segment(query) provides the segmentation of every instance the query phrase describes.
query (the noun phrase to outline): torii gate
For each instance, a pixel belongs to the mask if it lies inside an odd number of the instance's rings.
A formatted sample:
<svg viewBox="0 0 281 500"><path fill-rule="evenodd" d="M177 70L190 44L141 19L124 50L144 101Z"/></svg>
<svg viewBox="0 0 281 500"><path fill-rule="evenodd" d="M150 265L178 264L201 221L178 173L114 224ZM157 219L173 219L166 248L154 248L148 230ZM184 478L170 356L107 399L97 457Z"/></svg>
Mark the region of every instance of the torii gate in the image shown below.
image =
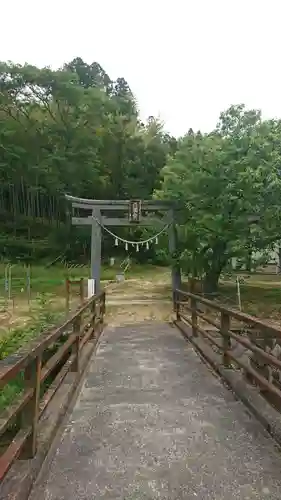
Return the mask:
<svg viewBox="0 0 281 500"><path fill-rule="evenodd" d="M72 215L72 224L77 225L87 225L91 226L91 277L94 281L96 294L100 289L101 263L101 229L110 226L152 226L167 229L169 237L169 249L171 256L175 253L177 245L177 238L174 213L174 206L171 201L151 200L97 200L80 198L66 195L66 199L72 204L73 214L78 210L78 216ZM172 264L172 286L173 290L180 288L181 278L179 266ZM118 212L118 216L112 218L112 212ZM85 212L81 217L81 211ZM152 218L149 214L153 213Z"/></svg>

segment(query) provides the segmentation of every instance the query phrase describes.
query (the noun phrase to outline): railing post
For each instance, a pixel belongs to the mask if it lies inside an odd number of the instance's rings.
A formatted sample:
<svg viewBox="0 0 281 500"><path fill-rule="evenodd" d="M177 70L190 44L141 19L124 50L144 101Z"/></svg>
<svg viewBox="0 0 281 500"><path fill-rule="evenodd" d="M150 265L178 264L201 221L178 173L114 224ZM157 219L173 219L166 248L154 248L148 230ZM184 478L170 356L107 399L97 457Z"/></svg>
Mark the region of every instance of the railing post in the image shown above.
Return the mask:
<svg viewBox="0 0 281 500"><path fill-rule="evenodd" d="M231 367L230 359L229 358L227 352L231 347L231 339L229 334L230 326L230 318L229 314L225 312L221 312L221 328L220 330L222 335L223 349L223 362L224 366L228 368Z"/></svg>
<svg viewBox="0 0 281 500"><path fill-rule="evenodd" d="M37 432L39 416L40 387L41 379L41 355L39 355L25 368L24 375L25 384L27 388L33 389L33 394L31 400L27 403L22 412L21 423L23 427L27 427L31 426L32 430L25 444L20 457L24 459L29 459L35 456L37 445Z"/></svg>
<svg viewBox="0 0 281 500"><path fill-rule="evenodd" d="M79 287L80 300L81 306L84 302L84 280L82 277L80 280Z"/></svg>
<svg viewBox="0 0 281 500"><path fill-rule="evenodd" d="M174 312L176 312L176 292L177 294L176 290L173 290L172 293L173 309Z"/></svg>
<svg viewBox="0 0 281 500"><path fill-rule="evenodd" d="M106 303L105 301L106 295L104 291L102 295L101 313L101 324L105 323L104 322L104 317L106 309Z"/></svg>
<svg viewBox="0 0 281 500"><path fill-rule="evenodd" d="M197 300L193 297L191 297L191 308L192 326L192 334L195 338L198 334L197 329L198 324L197 307Z"/></svg>
<svg viewBox="0 0 281 500"><path fill-rule="evenodd" d="M93 299L93 301L91 305L91 318L92 338L95 338L96 336L96 330L95 332L96 324L96 299Z"/></svg>
<svg viewBox="0 0 281 500"><path fill-rule="evenodd" d="M71 369L72 372L77 372L77 374L80 370L80 340L81 326L81 322L82 318L80 313L74 320L73 323L73 334L75 334L75 341L73 344L72 348L72 352L74 355L74 360L72 364Z"/></svg>
<svg viewBox="0 0 281 500"><path fill-rule="evenodd" d="M70 280L67 278L65 281L65 285L66 301L66 316L69 312L70 300Z"/></svg>
<svg viewBox="0 0 281 500"><path fill-rule="evenodd" d="M179 321L180 319L180 304L179 306L180 294L178 290L174 291L174 311L176 314L176 320Z"/></svg>

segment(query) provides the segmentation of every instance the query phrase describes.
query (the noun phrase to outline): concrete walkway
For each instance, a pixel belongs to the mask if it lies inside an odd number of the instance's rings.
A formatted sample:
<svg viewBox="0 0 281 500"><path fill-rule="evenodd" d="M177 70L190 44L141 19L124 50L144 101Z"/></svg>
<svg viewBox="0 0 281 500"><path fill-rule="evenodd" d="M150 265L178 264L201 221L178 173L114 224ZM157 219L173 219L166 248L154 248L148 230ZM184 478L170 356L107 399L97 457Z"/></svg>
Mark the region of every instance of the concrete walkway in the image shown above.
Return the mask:
<svg viewBox="0 0 281 500"><path fill-rule="evenodd" d="M178 331L167 324L145 323L106 330L101 340L97 355L93 357L79 397L58 438L52 455L47 459L40 478L31 496L31 500L118 500L139 500L158 499L165 500L196 499L200 500L265 499L281 499L281 455L275 447L273 442L260 425L246 411L244 407L201 360L190 345L183 339Z"/></svg>

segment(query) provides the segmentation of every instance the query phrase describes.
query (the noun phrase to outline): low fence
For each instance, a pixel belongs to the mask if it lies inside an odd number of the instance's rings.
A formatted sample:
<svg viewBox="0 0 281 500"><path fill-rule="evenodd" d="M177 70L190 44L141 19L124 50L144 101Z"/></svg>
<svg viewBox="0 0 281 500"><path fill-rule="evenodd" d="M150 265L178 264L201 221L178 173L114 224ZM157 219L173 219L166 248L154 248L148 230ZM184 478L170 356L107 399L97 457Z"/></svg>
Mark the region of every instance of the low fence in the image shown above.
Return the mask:
<svg viewBox="0 0 281 500"><path fill-rule="evenodd" d="M49 269L45 267L34 267L18 264L8 264L4 265L0 263L0 313L11 312L18 308L26 310L30 309L41 294L48 295L50 299L55 296L59 296L61 298L65 298L67 309L67 301L69 301L69 293L70 289L67 288L67 282L70 282L79 284L82 278L88 276L88 267L71 266L63 268L57 268ZM78 287L71 287L71 297L77 306L78 293L81 297Z"/></svg>
<svg viewBox="0 0 281 500"><path fill-rule="evenodd" d="M85 280L82 278L78 279L71 279L67 278L65 281L65 289L66 293L65 298L66 300L65 304L66 312L68 315L70 309L71 297L71 293L73 289L74 286L76 289L78 284L79 297L80 303L83 304L85 296Z"/></svg>
<svg viewBox="0 0 281 500"><path fill-rule="evenodd" d="M17 353L0 361L0 382L1 394L9 396L9 389L18 387L18 397L14 398L0 416L0 481L2 480L13 463L18 458L30 458L35 455L37 447L37 435L38 425L42 418L47 407L69 371L74 372L73 385L76 385L81 371L80 362L83 356L83 351L89 341L96 342L102 330L103 320L105 309L105 291L88 300L60 326L44 334L26 350Z"/></svg>
<svg viewBox="0 0 281 500"><path fill-rule="evenodd" d="M201 337L215 352L221 356L220 361L225 368L231 368L235 366L241 369L249 381L259 387L262 393L272 405L280 411L281 407L281 359L281 328L273 325L260 319L238 311L227 308L193 293L176 290L174 297L174 308L176 313L178 327L182 323L190 326L189 334L191 338Z"/></svg>

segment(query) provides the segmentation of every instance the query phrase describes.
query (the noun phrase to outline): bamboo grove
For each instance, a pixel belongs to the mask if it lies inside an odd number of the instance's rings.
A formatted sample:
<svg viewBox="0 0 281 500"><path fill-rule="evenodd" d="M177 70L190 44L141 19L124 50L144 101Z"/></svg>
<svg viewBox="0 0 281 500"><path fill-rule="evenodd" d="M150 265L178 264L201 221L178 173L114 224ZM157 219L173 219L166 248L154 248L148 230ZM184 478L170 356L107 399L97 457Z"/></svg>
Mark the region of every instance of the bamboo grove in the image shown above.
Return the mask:
<svg viewBox="0 0 281 500"><path fill-rule="evenodd" d="M65 193L94 198L150 198L159 184L159 173L165 164L167 156L175 150L176 140L162 132L162 125L151 116L145 125L140 121L136 101L127 82L122 77L113 82L98 63L88 65L78 58L56 71L46 68L40 69L27 64L23 66L10 63L0 63L0 241L2 258L28 260L54 257L63 252L71 259L83 255L87 259L87 235L70 228L64 198ZM81 254L81 244L84 249Z"/></svg>

